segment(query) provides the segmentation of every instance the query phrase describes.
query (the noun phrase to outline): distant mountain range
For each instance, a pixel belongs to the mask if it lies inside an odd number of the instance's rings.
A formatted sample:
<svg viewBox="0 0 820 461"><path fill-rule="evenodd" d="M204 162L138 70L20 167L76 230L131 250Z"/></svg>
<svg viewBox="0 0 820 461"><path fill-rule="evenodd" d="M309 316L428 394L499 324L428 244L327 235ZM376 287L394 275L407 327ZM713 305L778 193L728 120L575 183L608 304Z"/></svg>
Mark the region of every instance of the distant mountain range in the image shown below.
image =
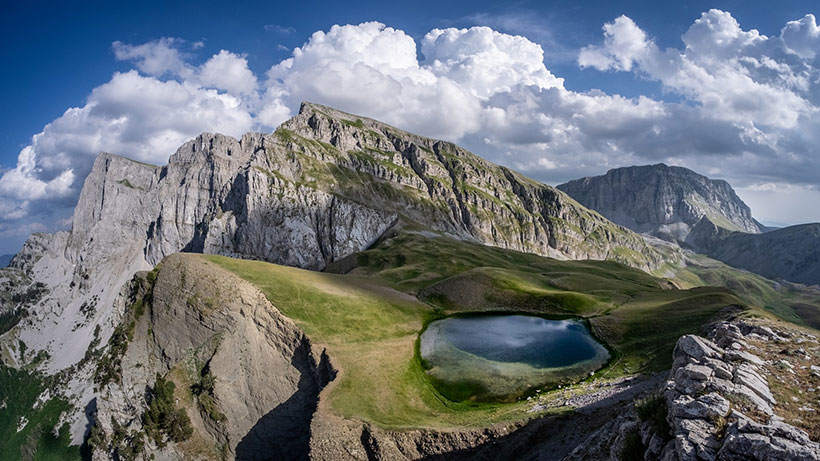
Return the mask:
<svg viewBox="0 0 820 461"><path fill-rule="evenodd" d="M774 230L763 234L752 234L740 232L733 232L722 228L705 217L691 230L686 242L696 251L722 261L732 266L755 272L769 278L782 279L805 284L820 284L820 223L797 225Z"/></svg>
<svg viewBox="0 0 820 461"><path fill-rule="evenodd" d="M742 201L726 181L711 179L685 168L658 164L613 169L601 176L582 178L557 186L584 205L600 213L609 219L630 229L676 243L734 266L772 278L807 284L820 284L820 224L810 224L776 228L766 227L753 218L750 208Z"/></svg>
<svg viewBox="0 0 820 461"><path fill-rule="evenodd" d="M626 167L609 170L605 175L578 179L556 186L585 206L595 210L614 222L641 233L646 233L669 241L684 242L689 232L704 216L726 229L751 233L765 232L765 227L753 218L750 209L738 196L726 181L711 179L685 168L658 164L654 165Z"/></svg>

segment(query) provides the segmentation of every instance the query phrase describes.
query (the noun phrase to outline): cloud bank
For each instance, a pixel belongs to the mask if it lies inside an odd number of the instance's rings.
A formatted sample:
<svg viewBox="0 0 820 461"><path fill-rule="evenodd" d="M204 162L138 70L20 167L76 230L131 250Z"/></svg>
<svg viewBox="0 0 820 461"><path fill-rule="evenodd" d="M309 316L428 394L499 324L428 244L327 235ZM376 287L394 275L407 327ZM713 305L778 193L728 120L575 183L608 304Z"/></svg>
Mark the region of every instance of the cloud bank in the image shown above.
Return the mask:
<svg viewBox="0 0 820 461"><path fill-rule="evenodd" d="M753 29L746 30L727 12L711 9L696 20L682 37L681 48L659 49L649 32L624 15L603 26L601 42L584 47L578 54L577 65L589 72L626 72L660 83L669 101L643 97L629 98L596 90L572 92L544 64L543 47L523 37L500 33L488 27L434 29L417 41L403 31L375 22L341 26L314 33L286 59L257 76L249 69L246 57L225 49L196 66L196 45L169 37L142 44L113 43L114 58L134 65L93 90L82 107L71 108L43 128L19 154L16 166L3 172L0 183L0 235L14 234L14 229L53 228L57 215L71 207L98 151L106 151L161 165L180 144L206 130L236 136L251 130L270 131L293 114L303 99L379 119L424 135L460 142L488 159L509 165L537 179L554 182L589 174L599 174L611 167L659 162L687 166L705 174L725 178L750 191L786 189L790 192L818 190L820 166L816 150L820 136L820 57L820 30L813 14L785 24L778 36L768 37Z"/></svg>

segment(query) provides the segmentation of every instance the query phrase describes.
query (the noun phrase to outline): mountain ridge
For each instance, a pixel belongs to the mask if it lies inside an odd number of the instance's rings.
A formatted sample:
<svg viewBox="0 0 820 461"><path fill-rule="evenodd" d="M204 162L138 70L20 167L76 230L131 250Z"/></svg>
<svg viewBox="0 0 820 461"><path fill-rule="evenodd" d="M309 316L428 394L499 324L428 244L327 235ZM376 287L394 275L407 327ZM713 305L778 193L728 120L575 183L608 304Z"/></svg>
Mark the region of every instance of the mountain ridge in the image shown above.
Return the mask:
<svg viewBox="0 0 820 461"><path fill-rule="evenodd" d="M764 232L766 228L752 217L751 210L737 195L726 180L712 179L685 168L660 164L626 167L611 169L604 175L577 179L557 186L587 207L594 209L615 222L640 233L647 233L666 240L683 243L692 227L704 216L709 216L711 220L728 229L756 233Z"/></svg>
<svg viewBox="0 0 820 461"><path fill-rule="evenodd" d="M50 234L33 234L11 263L13 273L43 287L39 298L0 340L4 363L17 368L33 362L48 375L77 367L71 391L84 406L95 394L84 382L92 373L85 358L100 344L107 344L127 306L121 290L136 272L149 270L169 255L182 251L256 259L315 270L368 247L400 219L461 239L565 259L613 259L644 269L658 267L665 257L641 237L582 207L562 192L485 161L453 144L413 135L381 123L306 102L297 115L271 134L247 133L239 139L207 132L181 145L164 166L153 166L108 153L99 154L79 196L71 230ZM87 425L81 412L70 417L71 435L79 443Z"/></svg>
<svg viewBox="0 0 820 461"><path fill-rule="evenodd" d="M696 250L732 266L748 270L773 279L784 279L789 281L811 285L820 285L820 223L809 223L781 228L761 234L753 234L729 231L711 222L708 218L704 217L692 230L687 239L687 243Z"/></svg>
<svg viewBox="0 0 820 461"><path fill-rule="evenodd" d="M306 102L298 114L270 134L247 133L239 139L207 132L181 145L164 166L149 165L101 152L82 189L70 231L32 235L7 269L0 270L0 327L0 371L16 370L15 390L32 382L45 389L3 423L12 454L59 430L61 442L83 443L98 458L282 457L330 459L393 459L458 456L504 448L536 454L572 452L599 423L632 411L632 400L657 386L659 378L642 374L668 368L676 339L716 321L759 312L727 288L697 285L684 289L644 271L683 268L677 246L641 236L584 207L565 193L489 162L452 143L417 136L382 123ZM571 384L572 404L560 390L541 389L504 407L449 400L429 381L416 349L419 334L431 319L486 311L584 317L595 335L619 357L580 385ZM63 402L67 409L33 421L40 401ZM531 447L532 435L557 424L565 429ZM576 404L585 411L563 412ZM663 451L681 450L672 442Z"/></svg>

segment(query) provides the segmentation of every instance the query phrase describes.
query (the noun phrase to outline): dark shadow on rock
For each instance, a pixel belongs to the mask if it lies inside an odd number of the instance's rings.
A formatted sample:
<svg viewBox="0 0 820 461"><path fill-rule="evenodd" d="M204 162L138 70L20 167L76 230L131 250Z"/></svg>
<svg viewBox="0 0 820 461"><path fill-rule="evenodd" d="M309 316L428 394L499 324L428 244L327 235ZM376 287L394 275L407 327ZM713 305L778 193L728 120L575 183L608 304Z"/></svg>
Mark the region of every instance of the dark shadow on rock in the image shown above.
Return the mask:
<svg viewBox="0 0 820 461"><path fill-rule="evenodd" d="M96 423L97 403L97 399L95 396L86 406L84 412L86 419L86 425L84 429L83 442L80 447L80 451L81 457L84 461L92 459L92 452L91 448L88 444L87 441L91 428Z"/></svg>
<svg viewBox="0 0 820 461"><path fill-rule="evenodd" d="M310 424L317 406L319 393L331 378L326 371L326 355L322 353L322 363L316 364L311 355L309 343L305 339L295 351L290 363L301 373L297 389L286 401L281 403L259 419L251 429L242 439L236 447L236 460L309 460Z"/></svg>
<svg viewBox="0 0 820 461"><path fill-rule="evenodd" d="M647 392L655 392L660 389L661 379L653 378L649 387L639 392L631 391L629 386L593 404L562 414L537 418L511 433L490 440L477 446L449 451L442 453L422 453L421 459L426 461L475 460L493 460L504 459L527 460L562 460L577 447L582 444L599 429L625 411L637 396ZM600 458L605 458L607 454L602 453Z"/></svg>

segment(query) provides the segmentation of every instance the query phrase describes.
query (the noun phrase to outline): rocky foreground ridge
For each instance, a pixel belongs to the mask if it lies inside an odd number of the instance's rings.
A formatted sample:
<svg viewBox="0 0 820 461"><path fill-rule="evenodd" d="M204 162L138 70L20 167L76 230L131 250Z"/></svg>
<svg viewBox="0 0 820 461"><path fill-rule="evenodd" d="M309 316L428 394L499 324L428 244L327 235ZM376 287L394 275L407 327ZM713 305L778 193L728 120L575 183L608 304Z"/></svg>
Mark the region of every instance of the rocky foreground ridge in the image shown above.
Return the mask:
<svg viewBox="0 0 820 461"><path fill-rule="evenodd" d="M764 322L741 320L716 324L707 338L691 335L684 336L678 341L674 354L675 361L664 388L655 396L636 403L636 410L628 412L598 431L566 458L571 460L625 459L670 460L820 460L817 419L820 368L814 365L820 356L820 347L815 336L791 329L771 327Z"/></svg>
<svg viewBox="0 0 820 461"><path fill-rule="evenodd" d="M726 181L710 179L685 168L658 164L653 165L626 167L609 170L605 175L581 178L556 186L585 206L598 212L614 222L641 233L647 233L666 240L683 243L691 230L704 216L726 229L758 234L766 229L752 217L750 208L740 199Z"/></svg>

